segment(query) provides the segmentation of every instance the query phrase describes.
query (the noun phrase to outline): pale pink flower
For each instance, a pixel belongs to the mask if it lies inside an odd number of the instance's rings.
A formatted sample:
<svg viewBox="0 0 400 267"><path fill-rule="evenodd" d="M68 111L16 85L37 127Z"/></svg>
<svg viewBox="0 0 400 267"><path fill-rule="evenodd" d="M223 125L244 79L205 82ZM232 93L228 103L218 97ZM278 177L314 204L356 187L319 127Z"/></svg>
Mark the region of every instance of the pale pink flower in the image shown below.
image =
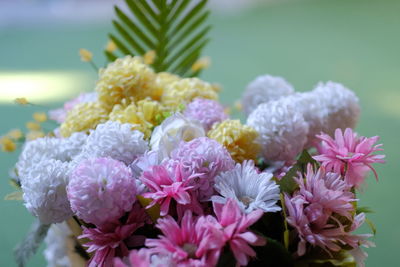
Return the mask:
<svg viewBox="0 0 400 267"><path fill-rule="evenodd" d="M194 205L192 208L202 213L202 208L197 206L197 201L190 190L194 187L189 185L189 183L192 176L188 175L185 173L181 164L177 164L170 168L165 165L153 166L150 171L145 171L139 179L148 187L149 191L143 194L144 197L152 199L152 201L147 208L154 206L157 202L160 206L160 215L163 216L167 215L169 211L171 202L173 199L178 205Z"/></svg>
<svg viewBox="0 0 400 267"><path fill-rule="evenodd" d="M209 131L214 124L222 121L228 119L228 117L224 110L224 108L221 104L214 100L200 98L196 98L186 106L185 110L183 114L186 118L197 120L201 123L206 131Z"/></svg>
<svg viewBox="0 0 400 267"><path fill-rule="evenodd" d="M162 235L157 239L147 239L146 244L151 250L152 252L167 255L171 255L172 259L177 263L177 266L191 266L200 267L213 266L217 263L223 244L220 235L215 235L213 231L208 231L208 227L205 227L203 220L193 219L191 211L186 211L181 221L180 226L170 215L158 220L156 227L160 229L163 235Z"/></svg>
<svg viewBox="0 0 400 267"><path fill-rule="evenodd" d="M327 171L331 171L343 174L347 183L352 186L358 187L362 184L369 169L372 170L376 178L378 178L376 171L371 165L373 163L384 163L384 155L371 154L378 151L383 151L381 143L380 145L374 145L380 138L377 136L369 138L363 137L358 137L354 131L348 127L343 134L342 129L336 129L335 134L335 140L328 135L323 133L317 136L322 141L321 146L318 147L319 155L312 157L323 164Z"/></svg>
<svg viewBox="0 0 400 267"><path fill-rule="evenodd" d="M200 137L187 142L181 142L178 148L175 149L171 154L171 158L182 165L186 172L197 175L190 183L194 188L193 189L197 194L200 201L208 201L214 193L214 179L219 173L233 169L235 167L235 163L226 148L214 140L206 137Z"/></svg>
<svg viewBox="0 0 400 267"><path fill-rule="evenodd" d="M132 176L131 170L122 162L109 158L96 158L82 161L72 173L67 189L68 198L70 202L72 211L80 218L88 223L92 223L99 227L106 223L115 222L128 211L130 211L136 199L136 183Z"/></svg>
<svg viewBox="0 0 400 267"><path fill-rule="evenodd" d="M353 202L357 201L357 200L352 192L350 192L351 187L346 182L342 180L340 174L334 173L326 173L324 167L319 168L315 173L312 166L310 163L307 167L307 171L304 179L302 175L296 179L295 179L298 184L300 189L297 193L303 196L306 201L311 204L318 203L325 211L325 213L329 215L333 212L337 213L350 219L351 218L351 214L354 210Z"/></svg>
<svg viewBox="0 0 400 267"><path fill-rule="evenodd" d="M218 220L211 224L223 231L223 239L230 247L238 263L242 266L247 265L250 257L256 257L256 252L249 246L261 246L265 245L266 241L264 238L260 237L247 229L260 219L264 213L260 208L247 214L243 214L235 200L229 199L225 204L213 203L214 211Z"/></svg>
<svg viewBox="0 0 400 267"><path fill-rule="evenodd" d="M146 248L143 248L139 250L131 250L128 259L125 259L125 263L119 258L114 258L114 267L166 267L164 266L172 267L176 267L177 265L175 261L171 257L167 255L160 255L152 253L150 249Z"/></svg>
<svg viewBox="0 0 400 267"><path fill-rule="evenodd" d="M128 247L135 246L141 246L144 242L144 237L134 235L134 232L139 228L143 226L148 219L144 210L139 204L135 205L125 223L119 222L115 224L109 224L105 227L99 228L89 228L83 227L83 234L79 238L81 239L86 238L91 240L83 245L88 247L87 253L95 253L88 263L88 267L103 267L112 266L114 257L123 257L128 256L129 252Z"/></svg>

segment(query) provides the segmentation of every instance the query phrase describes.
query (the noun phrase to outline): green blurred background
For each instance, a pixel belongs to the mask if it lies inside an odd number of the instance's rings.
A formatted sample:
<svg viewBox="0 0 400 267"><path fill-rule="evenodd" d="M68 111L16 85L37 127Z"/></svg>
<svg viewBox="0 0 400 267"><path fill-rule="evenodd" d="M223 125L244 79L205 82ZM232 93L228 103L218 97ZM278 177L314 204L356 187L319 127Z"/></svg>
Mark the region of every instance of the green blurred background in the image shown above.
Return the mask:
<svg viewBox="0 0 400 267"><path fill-rule="evenodd" d="M212 58L212 66L203 75L204 79L222 84L224 88L221 95L222 103L230 104L240 97L245 85L258 75L267 73L284 77L300 91L311 90L317 82L331 80L342 83L356 92L361 101L362 115L357 130L365 136L381 135L388 163L376 167L380 177L379 183L370 176L365 193L360 195L362 205L370 206L375 212L369 216L376 225L378 230L374 240L378 247L368 250L367 266L399 266L397 253L400 247L399 206L400 202L397 198L400 181L398 177L400 144L398 139L400 128L400 0L299 0L294 1L269 1L256 7L227 12L215 11L211 19L213 25L212 40L204 53ZM55 107L61 105L63 101L81 91L93 89L96 77L90 66L79 61L78 49L84 47L94 52L94 61L101 65L106 61L101 52L107 40L107 34L111 29L110 19L101 19L94 22L59 22L55 19L52 23L6 23L0 24L0 133L4 133L13 128L24 128L25 122L29 121L34 111L45 110L45 107L21 107L12 104L9 99L26 95L46 107ZM13 266L12 250L16 243L23 238L33 219L20 202L12 201L0 201L1 220L0 239L0 266ZM0 154L0 197L14 190L8 183L8 169L16 162L18 152L10 154ZM30 77L38 77L45 82L22 95L20 91L8 88L10 76L28 86ZM46 266L42 254L38 252L28 266ZM0 10L5 7L6 1L0 2ZM96 12L96 4L90 12ZM51 80L57 75L62 78Z"/></svg>

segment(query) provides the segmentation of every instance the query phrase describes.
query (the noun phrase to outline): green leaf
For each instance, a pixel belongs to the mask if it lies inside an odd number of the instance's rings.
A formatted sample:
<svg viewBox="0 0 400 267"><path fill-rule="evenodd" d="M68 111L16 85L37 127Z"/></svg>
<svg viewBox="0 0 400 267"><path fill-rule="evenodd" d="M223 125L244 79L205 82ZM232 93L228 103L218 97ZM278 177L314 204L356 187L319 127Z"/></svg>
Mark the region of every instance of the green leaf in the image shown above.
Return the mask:
<svg viewBox="0 0 400 267"><path fill-rule="evenodd" d="M191 71L191 66L201 57L203 49L208 42L207 36L211 26L206 25L210 13L206 6L207 0L201 0L192 5L193 2L188 0L124 0L129 9L126 13L116 6L115 8L116 18L113 22L113 25L117 34L109 34L110 39L114 42L121 54L125 55L140 56L153 49L156 54L156 58L152 65L156 72L168 71L186 77L193 77L200 74L201 70L195 72ZM105 55L109 61L114 61L117 54L105 51Z"/></svg>
<svg viewBox="0 0 400 267"><path fill-rule="evenodd" d="M370 207L362 206L361 207L357 207L356 212L356 214L365 213L374 213L374 212Z"/></svg>
<svg viewBox="0 0 400 267"><path fill-rule="evenodd" d="M377 232L375 224L369 219L367 218L365 218L365 221L368 225L373 233L373 235L376 235L376 231Z"/></svg>
<svg viewBox="0 0 400 267"><path fill-rule="evenodd" d="M297 260L295 266L298 267L307 267L311 266L332 267L336 266L345 267L356 267L356 263L354 257L346 250L342 250L338 252L331 252L331 254L328 254L324 251L316 249L316 250L309 253L303 258Z"/></svg>
<svg viewBox="0 0 400 267"><path fill-rule="evenodd" d="M298 174L298 172L304 173L306 170L308 164L311 163L316 169L318 166L318 162L314 160L308 152L307 150L304 150L297 160L296 164L292 166L292 167L281 180L277 181L277 184L280 186L281 192L290 193L292 193L297 188L297 184L295 180L294 179Z"/></svg>
<svg viewBox="0 0 400 267"><path fill-rule="evenodd" d="M23 199L22 196L23 195L22 191L16 191L11 193L10 193L6 195L4 199L7 200L16 200L18 201Z"/></svg>
<svg viewBox="0 0 400 267"><path fill-rule="evenodd" d="M33 223L29 232L23 241L19 244L17 246L14 250L14 255L16 262L19 267L25 267L30 257L34 255L42 242L46 236L49 229L50 225L45 225L40 223L37 218Z"/></svg>

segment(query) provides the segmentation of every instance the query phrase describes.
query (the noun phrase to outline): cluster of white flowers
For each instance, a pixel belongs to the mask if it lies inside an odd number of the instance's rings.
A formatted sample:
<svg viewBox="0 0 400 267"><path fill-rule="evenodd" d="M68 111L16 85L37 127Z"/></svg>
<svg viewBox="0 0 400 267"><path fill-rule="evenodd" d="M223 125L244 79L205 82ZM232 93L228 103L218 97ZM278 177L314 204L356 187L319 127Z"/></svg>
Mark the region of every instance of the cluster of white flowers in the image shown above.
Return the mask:
<svg viewBox="0 0 400 267"><path fill-rule="evenodd" d="M312 91L301 93L295 93L288 88L292 87L285 86L280 78L273 78L280 82L275 82L276 87L271 86L273 77L267 75L259 77L251 83L246 90L243 100L243 105L246 113L251 112L248 116L247 120L247 124L255 128L260 134L259 141L262 146L263 155L266 159L276 161L284 160L288 161L293 159L303 149L315 145L316 139L316 135L322 132L332 135L336 129L354 128L359 118L360 109L358 99L354 93L340 84L332 82L320 83Z"/></svg>

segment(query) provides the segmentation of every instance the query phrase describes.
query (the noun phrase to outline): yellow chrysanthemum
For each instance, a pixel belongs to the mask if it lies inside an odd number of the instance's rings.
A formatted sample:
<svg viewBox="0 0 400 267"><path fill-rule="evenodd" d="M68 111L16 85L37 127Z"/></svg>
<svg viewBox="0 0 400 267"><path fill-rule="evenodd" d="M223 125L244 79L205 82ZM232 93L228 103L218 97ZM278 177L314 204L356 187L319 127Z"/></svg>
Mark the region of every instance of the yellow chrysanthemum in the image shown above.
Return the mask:
<svg viewBox="0 0 400 267"><path fill-rule="evenodd" d="M156 52L153 50L149 50L151 51L146 52L143 56L144 63L148 65L153 64L156 57Z"/></svg>
<svg viewBox="0 0 400 267"><path fill-rule="evenodd" d="M117 50L117 47L115 43L111 40L109 40L105 48L106 51L111 52L115 52L113 51Z"/></svg>
<svg viewBox="0 0 400 267"><path fill-rule="evenodd" d="M35 131L29 131L26 135L26 140L30 141L33 140L44 137L45 135L46 134L42 131L38 131L34 130Z"/></svg>
<svg viewBox="0 0 400 267"><path fill-rule="evenodd" d="M109 64L107 68L99 70L99 80L96 86L96 90L99 96L99 100L103 105L111 110L114 105L121 103L122 99L128 99L133 97L135 101L137 101L152 96L153 86L156 76L153 70L143 62L143 58L127 56L126 57L117 59L115 62Z"/></svg>
<svg viewBox="0 0 400 267"><path fill-rule="evenodd" d="M12 139L17 140L23 137L23 134L21 130L19 129L13 129L15 130L10 130L12 131L8 132L7 136L11 138Z"/></svg>
<svg viewBox="0 0 400 267"><path fill-rule="evenodd" d="M208 83L197 78L186 78L174 82L170 84L166 87L161 99L162 103L168 106L176 108L182 104L186 104L190 102L197 97L216 100L218 96L214 89L212 85Z"/></svg>
<svg viewBox="0 0 400 267"><path fill-rule="evenodd" d="M20 105L26 105L30 104L28 100L25 98L17 98L13 101L16 101L14 102Z"/></svg>
<svg viewBox="0 0 400 267"><path fill-rule="evenodd" d="M156 79L155 79L153 87L154 87L152 98L156 100L161 100L161 98L165 89L168 85L181 79L179 76L166 72L161 72L156 74Z"/></svg>
<svg viewBox="0 0 400 267"><path fill-rule="evenodd" d="M16 145L14 141L9 137L1 137L0 139L0 143L3 151L6 152L11 152L15 151L16 147Z"/></svg>
<svg viewBox="0 0 400 267"><path fill-rule="evenodd" d="M109 115L109 119L113 121L117 121L123 123L130 123L134 125L134 129L138 130L144 133L145 137L149 138L154 127L160 123L158 119L166 110L159 102L147 99L145 99L134 103L130 103L130 101L122 101L122 104L115 105L112 111Z"/></svg>
<svg viewBox="0 0 400 267"><path fill-rule="evenodd" d="M34 121L31 121L26 123L26 128L32 131L39 131L41 128L40 124Z"/></svg>
<svg viewBox="0 0 400 267"><path fill-rule="evenodd" d="M66 120L61 124L60 128L60 132L62 136L66 137L70 136L73 132L87 131L96 127L100 123L105 122L108 118L108 111L100 103L96 102L89 102L76 105L67 115Z"/></svg>
<svg viewBox="0 0 400 267"><path fill-rule="evenodd" d="M195 72L208 68L211 64L211 58L206 56L207 57L202 57L197 60L191 67L191 69L194 73Z"/></svg>
<svg viewBox="0 0 400 267"><path fill-rule="evenodd" d="M239 120L226 120L222 122L213 126L213 128L208 132L208 136L213 139L225 146L230 153L233 159L238 162L242 162L245 160L255 160L260 150L260 146L254 141L258 136L256 130L251 127L246 125L242 125Z"/></svg>
<svg viewBox="0 0 400 267"><path fill-rule="evenodd" d="M47 121L47 114L43 112L35 112L33 115L34 120L40 123Z"/></svg>

